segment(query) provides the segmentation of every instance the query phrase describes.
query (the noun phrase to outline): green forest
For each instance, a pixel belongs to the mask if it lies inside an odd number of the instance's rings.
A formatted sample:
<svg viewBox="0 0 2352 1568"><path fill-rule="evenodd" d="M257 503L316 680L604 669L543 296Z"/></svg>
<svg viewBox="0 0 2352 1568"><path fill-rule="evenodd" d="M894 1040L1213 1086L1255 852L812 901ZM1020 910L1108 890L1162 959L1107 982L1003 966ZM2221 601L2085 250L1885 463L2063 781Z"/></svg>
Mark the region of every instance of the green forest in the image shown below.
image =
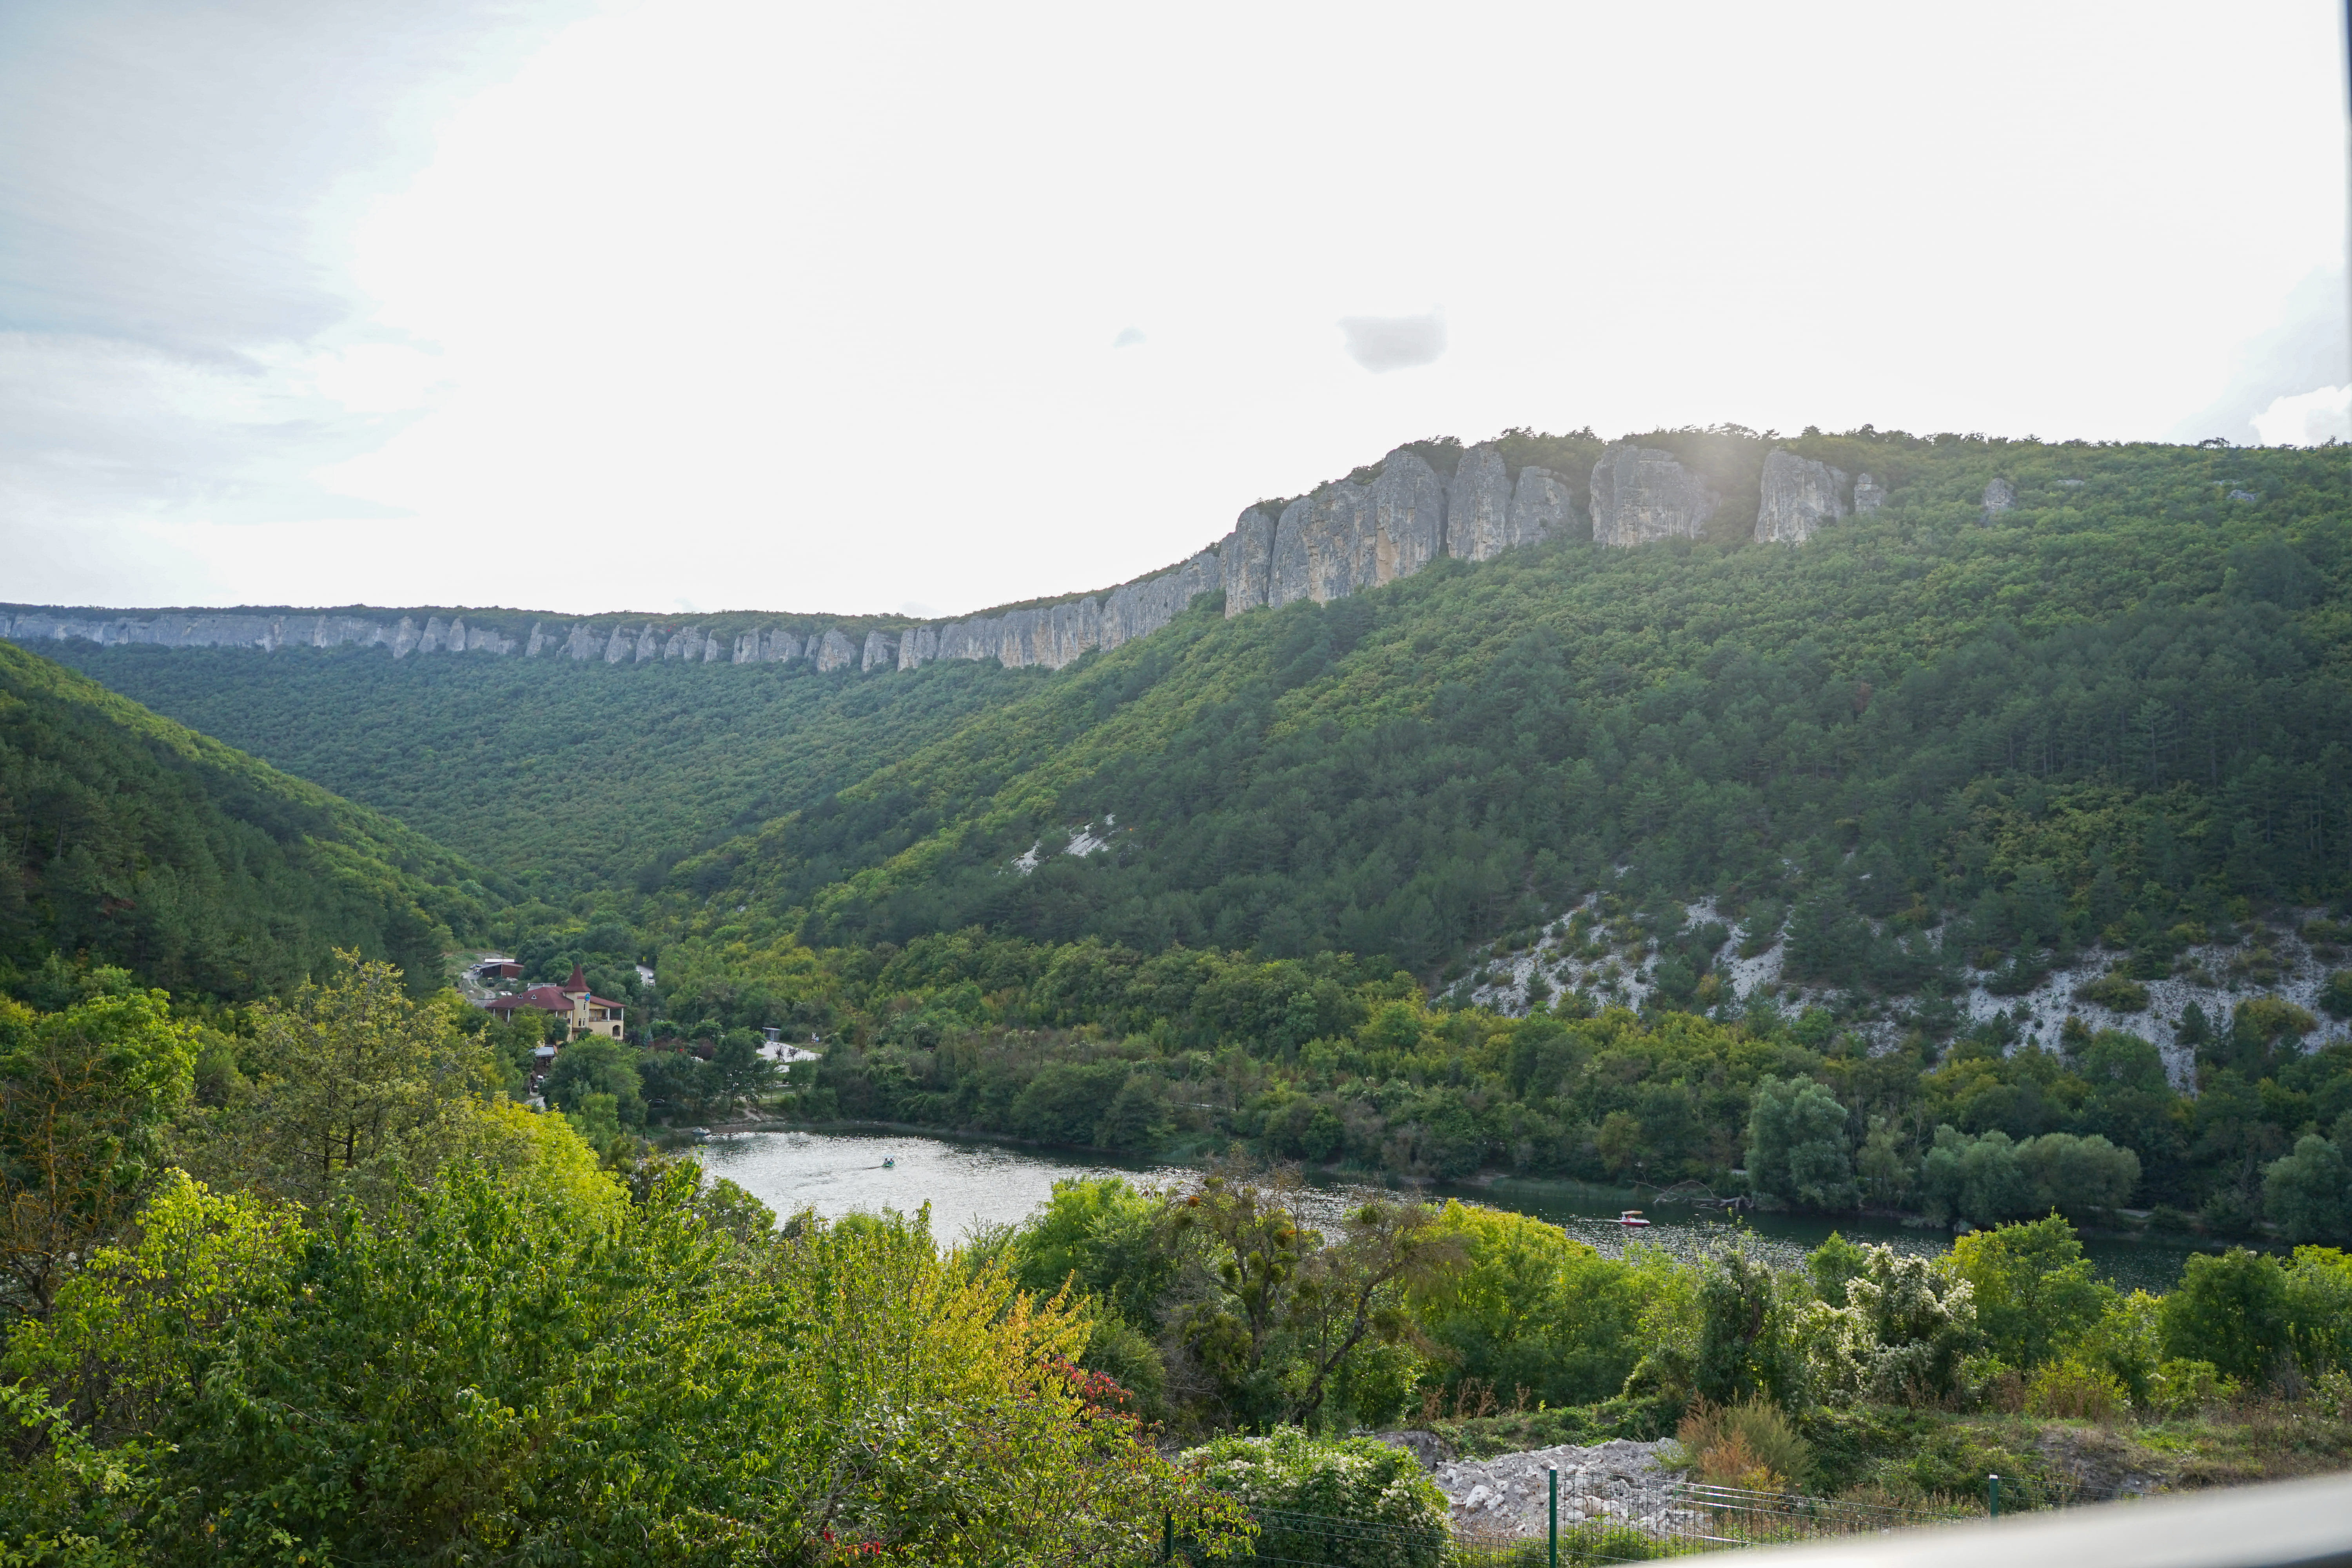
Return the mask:
<svg viewBox="0 0 2352 1568"><path fill-rule="evenodd" d="M1226 616L1212 594L1162 631L1053 673L959 663L876 674L70 645L0 658L0 1563L1142 1563L1170 1538L1251 1556L1282 1509L1443 1531L1446 1501L1410 1456L1347 1433L1411 1424L1471 1454L1633 1436L1694 1480L1952 1514L1997 1470L2026 1509L2085 1500L2084 1443L2182 1488L2344 1468L2352 1432L2352 486L2344 452L1714 430L1649 434L1737 498L1774 444L1885 481L1889 502L1795 547L1756 545L1735 500L1702 540L1609 551L1570 535L1325 604ZM695 1123L912 1126L1179 1163L1172 1187L1079 1180L1021 1224L948 1239L918 1215L778 1215L682 1154ZM1730 1226L1709 1256L1601 1255L1540 1221L1419 1191L1503 1173L1731 1195L1768 1208L1911 1220L1946 1252L1827 1242L1797 1268L1769 1264ZM628 1038L568 1042L546 1068L542 1021L497 1022L446 984L463 953L492 947L630 1004ZM2084 1254L2085 1235L2170 1243L2182 1271L2162 1292L2115 1289ZM1599 439L1509 433L1507 461L1587 467ZM1310 1219L1303 1170L1389 1188ZM1594 1527L1571 1561L1654 1556L1649 1537ZM782 1080L756 1049L770 1028L823 1052ZM1541 953L1577 957L1576 985L1496 978ZM2084 973L2049 1030L2011 1000Z"/></svg>
<svg viewBox="0 0 2352 1568"><path fill-rule="evenodd" d="M299 985L341 946L398 962L427 987L439 984L441 953L455 941L479 935L496 900L466 862L391 816L353 804L145 710L47 660L0 642L0 981L54 989L57 959L126 966L146 982L189 998L247 1000Z"/></svg>

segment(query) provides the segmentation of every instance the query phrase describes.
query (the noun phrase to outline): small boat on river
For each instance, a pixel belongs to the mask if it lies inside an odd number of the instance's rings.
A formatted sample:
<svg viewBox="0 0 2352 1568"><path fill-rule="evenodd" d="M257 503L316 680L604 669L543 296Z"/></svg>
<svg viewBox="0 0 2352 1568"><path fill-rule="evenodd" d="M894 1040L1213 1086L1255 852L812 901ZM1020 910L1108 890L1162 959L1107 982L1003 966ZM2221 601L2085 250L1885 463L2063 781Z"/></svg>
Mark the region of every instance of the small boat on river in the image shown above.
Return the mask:
<svg viewBox="0 0 2352 1568"><path fill-rule="evenodd" d="M1617 1223L1627 1228L1642 1228L1651 1226L1652 1222L1643 1216L1642 1211L1634 1209L1622 1211Z"/></svg>
<svg viewBox="0 0 2352 1568"><path fill-rule="evenodd" d="M895 1168L895 1157L886 1157L881 1163L881 1168L887 1170Z"/></svg>

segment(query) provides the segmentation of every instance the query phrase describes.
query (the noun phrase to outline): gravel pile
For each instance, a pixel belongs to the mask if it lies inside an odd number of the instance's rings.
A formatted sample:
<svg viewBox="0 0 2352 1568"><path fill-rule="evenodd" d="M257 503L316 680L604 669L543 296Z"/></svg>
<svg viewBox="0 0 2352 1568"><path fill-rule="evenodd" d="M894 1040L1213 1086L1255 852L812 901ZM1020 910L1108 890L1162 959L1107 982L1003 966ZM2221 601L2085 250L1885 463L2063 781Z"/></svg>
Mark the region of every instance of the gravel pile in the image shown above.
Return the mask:
<svg viewBox="0 0 2352 1568"><path fill-rule="evenodd" d="M1637 1442L1619 1439L1590 1447L1562 1446L1504 1455L1488 1459L1444 1462L1433 1468L1433 1478L1449 1500L1457 1528L1486 1535L1541 1535L1547 1525L1547 1470L1559 1470L1559 1521L1563 1530L1586 1522L1631 1526L1654 1534L1675 1533L1696 1517L1676 1504L1675 1489L1681 1477L1655 1467L1665 1442Z"/></svg>

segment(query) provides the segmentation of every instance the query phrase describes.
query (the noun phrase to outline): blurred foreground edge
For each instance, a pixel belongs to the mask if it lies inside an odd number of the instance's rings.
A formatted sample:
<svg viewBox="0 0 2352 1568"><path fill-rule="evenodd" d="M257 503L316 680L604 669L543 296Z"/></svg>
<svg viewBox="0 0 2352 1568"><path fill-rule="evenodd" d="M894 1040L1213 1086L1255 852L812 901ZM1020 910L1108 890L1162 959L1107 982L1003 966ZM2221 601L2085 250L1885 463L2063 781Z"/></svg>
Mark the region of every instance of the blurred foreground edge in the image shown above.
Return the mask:
<svg viewBox="0 0 2352 1568"><path fill-rule="evenodd" d="M1819 1563L1825 1568L1854 1568L1883 1563L1894 1568L2296 1568L2352 1564L2352 1474L2155 1497L1827 1542L1759 1548L1780 1568Z"/></svg>

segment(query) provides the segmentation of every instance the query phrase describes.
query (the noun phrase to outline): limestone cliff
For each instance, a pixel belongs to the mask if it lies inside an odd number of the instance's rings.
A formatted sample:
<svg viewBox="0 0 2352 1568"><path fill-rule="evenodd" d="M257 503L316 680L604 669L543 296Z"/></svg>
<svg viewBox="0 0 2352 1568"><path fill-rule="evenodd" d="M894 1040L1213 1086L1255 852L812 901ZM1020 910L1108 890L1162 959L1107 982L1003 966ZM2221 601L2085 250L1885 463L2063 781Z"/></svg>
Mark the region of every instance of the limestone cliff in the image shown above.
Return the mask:
<svg viewBox="0 0 2352 1568"><path fill-rule="evenodd" d="M856 662L861 651L837 628L827 629L819 643L814 659L816 668L821 673L845 668Z"/></svg>
<svg viewBox="0 0 2352 1568"><path fill-rule="evenodd" d="M559 658L583 665L810 663L818 672L911 670L941 659L995 660L1009 668L1063 668L1093 649L1114 649L1166 627L1201 595L1222 593L1227 617L1308 599L1323 604L1414 574L1443 554L1475 563L1580 529L1580 506L1598 544L1623 546L1704 535L1723 498L1672 453L1627 442L1607 447L1585 484L1537 466L1511 471L1498 446L1484 443L1463 450L1450 481L1412 449L1393 449L1368 482L1342 479L1283 505L1246 508L1221 540L1174 566L1097 595L995 614L889 629L863 626L798 631L728 620L719 628L652 620L618 625L607 618L523 623L503 612L352 614L67 611L33 607L0 613L0 636L28 643L61 638L181 647L383 647L395 658L447 652ZM1885 489L1869 473L1848 481L1842 471L1776 448L1763 460L1755 538L1801 543L1823 523L1883 506ZM2011 484L1996 478L1983 492L1987 521L2016 504Z"/></svg>
<svg viewBox="0 0 2352 1568"><path fill-rule="evenodd" d="M1446 551L1449 555L1470 561L1488 560L1517 541L1512 536L1512 487L1501 453L1490 446L1470 447L1462 457L1447 493Z"/></svg>
<svg viewBox="0 0 2352 1568"><path fill-rule="evenodd" d="M1323 602L1347 596L1359 586L1370 586L1372 562L1370 491L1365 488L1343 479L1286 505L1277 521L1270 553L1267 604L1276 608L1303 599Z"/></svg>
<svg viewBox="0 0 2352 1568"><path fill-rule="evenodd" d="M1550 470L1530 465L1520 471L1515 489L1499 451L1487 445L1465 451L1448 490L1444 548L1449 555L1470 561L1487 561L1508 548L1538 542L1567 527L1573 521L1574 508L1568 481Z"/></svg>
<svg viewBox="0 0 2352 1568"><path fill-rule="evenodd" d="M1613 546L1630 546L1676 538L1701 538L1719 499L1670 452L1624 444L1610 447L1595 466L1589 484L1594 543Z"/></svg>
<svg viewBox="0 0 2352 1568"><path fill-rule="evenodd" d="M1218 544L1221 582L1226 595L1225 613L1229 618L1267 605L1275 521L1255 506L1242 512L1234 529Z"/></svg>
<svg viewBox="0 0 2352 1568"><path fill-rule="evenodd" d="M1983 521L1990 523L2000 513L2014 508L2018 501L2011 484L2004 479L1997 477L1988 482L1981 498Z"/></svg>
<svg viewBox="0 0 2352 1568"><path fill-rule="evenodd" d="M1817 461L1801 458L1777 447L1767 456L1762 468L1759 500L1754 536L1759 542L1804 543L1821 524L1845 517L1848 510L1843 498L1847 476L1843 471Z"/></svg>

